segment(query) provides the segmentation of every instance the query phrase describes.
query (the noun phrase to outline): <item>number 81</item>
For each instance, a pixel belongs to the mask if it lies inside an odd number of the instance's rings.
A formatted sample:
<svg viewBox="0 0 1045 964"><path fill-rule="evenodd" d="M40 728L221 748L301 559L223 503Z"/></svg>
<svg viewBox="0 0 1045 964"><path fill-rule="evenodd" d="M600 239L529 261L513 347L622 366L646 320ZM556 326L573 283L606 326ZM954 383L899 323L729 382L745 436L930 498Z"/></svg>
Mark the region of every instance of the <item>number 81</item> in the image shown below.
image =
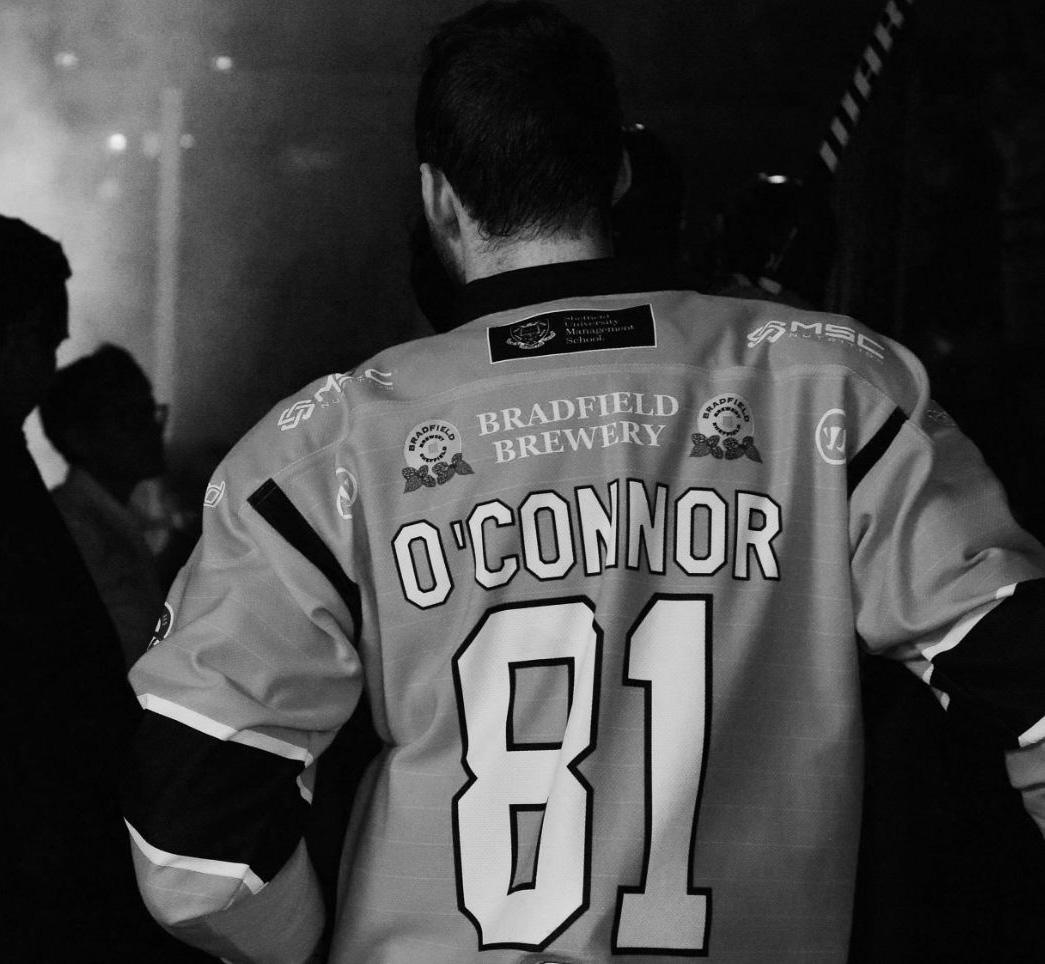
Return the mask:
<svg viewBox="0 0 1045 964"><path fill-rule="evenodd" d="M536 603L510 604L489 609L453 658L453 668L467 781L453 800L453 828L459 908L476 926L480 948L544 949L588 909L591 870L591 809L593 789L578 768L595 747L600 691L603 631L596 621L594 605L583 596ZM656 594L649 600L625 637L623 684L644 690L645 835L643 869L638 885L619 885L612 941L614 952L706 956L711 916L711 889L692 887L692 853L707 753L711 689L710 660L712 601L709 595ZM568 718L561 742L517 745L509 741L513 666L565 665L569 679ZM533 881L513 888L515 812L544 809Z"/></svg>

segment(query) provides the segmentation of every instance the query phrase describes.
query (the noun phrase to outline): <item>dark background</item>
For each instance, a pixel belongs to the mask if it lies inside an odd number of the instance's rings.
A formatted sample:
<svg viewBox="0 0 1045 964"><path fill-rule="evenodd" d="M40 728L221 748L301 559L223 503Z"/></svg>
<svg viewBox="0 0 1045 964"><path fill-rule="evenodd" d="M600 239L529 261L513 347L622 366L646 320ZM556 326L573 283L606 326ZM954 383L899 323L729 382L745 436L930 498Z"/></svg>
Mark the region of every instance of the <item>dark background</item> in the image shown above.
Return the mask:
<svg viewBox="0 0 1045 964"><path fill-rule="evenodd" d="M73 338L61 355L63 362L109 339L138 355L173 409L169 437L174 473L195 498L219 455L274 403L321 373L350 368L384 346L429 331L410 291L407 234L418 203L411 116L422 45L437 23L471 4L460 0L47 0L5 2L0 23L0 206L62 239L72 260ZM845 157L831 194L841 239L827 304L911 345L930 366L938 398L978 442L1006 481L1021 519L1042 534L1037 494L1045 412L1040 384L1045 278L1045 7L1039 0L919 0ZM681 260L686 281L698 287L707 283L706 251L722 199L760 170L800 173L808 166L883 6L878 0L657 0L639 4L565 0L560 5L599 34L616 60L626 116L658 134L683 174L685 189ZM184 99L174 367L157 373L155 323L160 105L163 88L180 90ZM52 482L61 470L37 439L33 443ZM126 149L113 151L111 134L123 134Z"/></svg>
<svg viewBox="0 0 1045 964"><path fill-rule="evenodd" d="M63 364L108 339L137 355L172 409L169 437L172 482L195 507L217 459L272 405L322 373L348 370L388 344L429 333L409 286L409 231L417 210L418 179L412 141L412 112L422 46L438 22L472 5L461 0L0 0L0 211L23 218L63 241L72 264L72 337L59 354ZM1045 96L1045 4L1040 0L918 0L831 189L840 242L826 297L827 308L852 315L915 349L929 367L936 396L980 446L1007 486L1016 515L1045 539L1041 493L1045 414ZM659 135L685 182L679 266L687 283L706 288L716 211L760 170L800 175L809 166L884 4L878 0L562 0L560 6L599 34L617 63L625 113ZM869 788L853 963L1036 961L1045 873L1040 839L1008 789L995 749L953 711L945 719L926 689L899 667L876 661L896 679L867 678ZM156 324L161 108L164 90L182 92L174 365L161 366ZM50 484L64 471L35 429L30 442Z"/></svg>

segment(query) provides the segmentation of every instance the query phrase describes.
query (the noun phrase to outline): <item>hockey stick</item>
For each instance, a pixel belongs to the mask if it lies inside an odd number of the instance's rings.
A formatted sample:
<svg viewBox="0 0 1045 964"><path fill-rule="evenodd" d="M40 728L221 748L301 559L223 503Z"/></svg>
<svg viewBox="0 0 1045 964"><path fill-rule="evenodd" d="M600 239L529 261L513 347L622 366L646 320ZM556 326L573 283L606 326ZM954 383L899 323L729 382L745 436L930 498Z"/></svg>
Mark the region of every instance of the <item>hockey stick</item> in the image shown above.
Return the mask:
<svg viewBox="0 0 1045 964"><path fill-rule="evenodd" d="M859 120L869 102L878 78L913 5L915 0L888 0L837 108L817 152L817 161L803 183L803 190L824 187L835 174L842 154L848 145ZM778 294L784 286L781 281L784 274L785 259L798 233L798 226L794 225L790 230L778 248L769 256L756 282L762 289Z"/></svg>

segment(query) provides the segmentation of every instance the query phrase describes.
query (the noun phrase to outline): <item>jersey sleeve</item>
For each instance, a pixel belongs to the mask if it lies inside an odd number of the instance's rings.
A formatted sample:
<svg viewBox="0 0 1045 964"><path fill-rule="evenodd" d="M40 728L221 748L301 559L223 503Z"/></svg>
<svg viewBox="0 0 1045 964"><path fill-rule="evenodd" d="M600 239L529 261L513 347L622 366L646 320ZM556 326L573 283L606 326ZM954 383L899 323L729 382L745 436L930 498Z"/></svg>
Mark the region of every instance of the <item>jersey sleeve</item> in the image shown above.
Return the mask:
<svg viewBox="0 0 1045 964"><path fill-rule="evenodd" d="M231 962L296 962L309 960L325 926L322 897L303 843L315 762L356 707L362 688L362 671L354 643L359 623L358 595L322 539L274 480L243 483L231 458L207 502L202 539L174 584L153 646L132 669L130 680L145 713L134 747L125 786L125 812L140 889L151 914L177 937Z"/></svg>
<svg viewBox="0 0 1045 964"><path fill-rule="evenodd" d="M918 388L908 412L899 407L881 413L873 435L851 461L850 533L855 621L860 640L872 652L899 659L936 690L945 706L954 698L972 706L1010 754L1010 774L1031 813L1045 831L1041 794L1045 775L1045 549L1012 519L1003 489L976 448L949 417L929 400L923 371L913 371Z"/></svg>

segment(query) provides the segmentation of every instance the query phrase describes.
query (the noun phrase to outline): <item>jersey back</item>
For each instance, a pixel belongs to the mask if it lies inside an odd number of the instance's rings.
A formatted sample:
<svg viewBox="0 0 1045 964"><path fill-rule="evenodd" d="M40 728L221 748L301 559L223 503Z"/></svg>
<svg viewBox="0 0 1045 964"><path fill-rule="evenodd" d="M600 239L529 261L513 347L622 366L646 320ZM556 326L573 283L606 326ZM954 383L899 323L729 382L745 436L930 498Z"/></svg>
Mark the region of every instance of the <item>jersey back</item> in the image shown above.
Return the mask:
<svg viewBox="0 0 1045 964"><path fill-rule="evenodd" d="M306 671L315 703L299 713L298 727L326 733L339 721L335 680L357 656L379 734L386 744L359 793L346 847L331 960L379 962L668 960L690 955L718 962L846 959L860 818L862 760L857 645L919 663L910 641L945 632L964 610L1038 570L1021 549L999 555L971 592L951 532L925 522L899 547L883 507L921 505L943 458L930 435L957 431L928 405L924 376L902 348L846 319L677 291L571 298L485 315L445 335L388 350L354 372L322 379L276 409L232 454L211 485L228 512L261 511L253 526L280 525L256 494L263 483L277 487L328 549L345 581L321 575L314 559L289 546L272 569L289 594L254 593L247 607L251 633L288 633L288 604L342 645L312 658ZM907 591L896 583L936 559L931 591ZM277 695L288 674L277 661L260 669ZM986 528L1012 530L1001 507ZM968 498L999 500L995 489Z"/></svg>

